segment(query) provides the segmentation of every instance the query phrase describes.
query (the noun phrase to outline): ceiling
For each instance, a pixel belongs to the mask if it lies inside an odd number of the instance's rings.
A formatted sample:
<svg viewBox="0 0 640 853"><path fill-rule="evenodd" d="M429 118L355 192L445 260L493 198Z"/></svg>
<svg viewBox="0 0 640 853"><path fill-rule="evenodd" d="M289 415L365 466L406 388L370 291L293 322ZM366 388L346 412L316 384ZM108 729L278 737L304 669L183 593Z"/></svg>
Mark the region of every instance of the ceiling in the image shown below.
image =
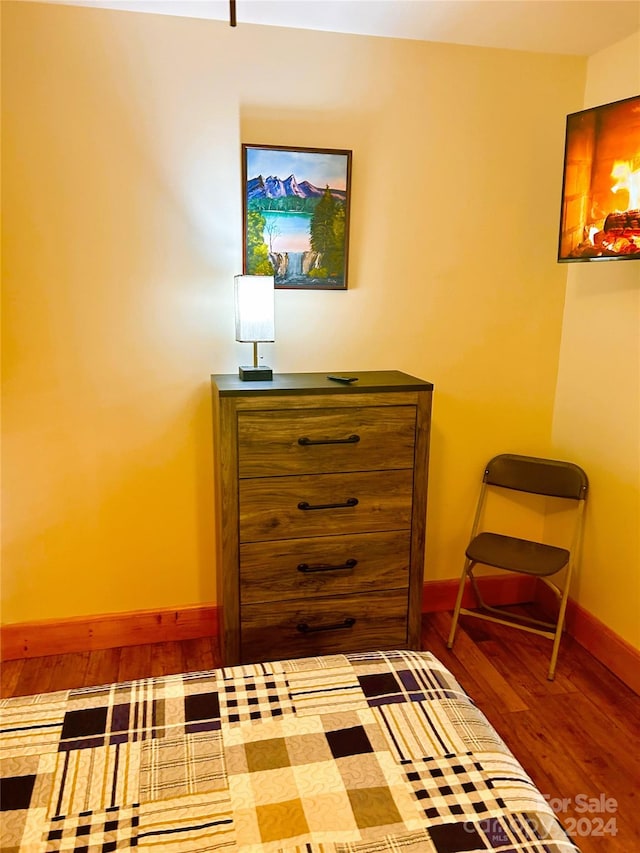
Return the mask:
<svg viewBox="0 0 640 853"><path fill-rule="evenodd" d="M237 24L254 24L450 43L552 53L591 55L640 29L640 0L236 0ZM229 0L43 0L47 2L229 21Z"/></svg>

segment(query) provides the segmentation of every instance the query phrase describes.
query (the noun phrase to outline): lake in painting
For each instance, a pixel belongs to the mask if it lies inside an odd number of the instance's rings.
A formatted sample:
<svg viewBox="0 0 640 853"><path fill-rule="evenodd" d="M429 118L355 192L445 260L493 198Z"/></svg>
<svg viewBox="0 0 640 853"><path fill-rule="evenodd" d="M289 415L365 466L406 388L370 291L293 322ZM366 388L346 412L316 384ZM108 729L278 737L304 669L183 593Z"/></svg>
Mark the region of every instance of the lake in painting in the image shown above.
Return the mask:
<svg viewBox="0 0 640 853"><path fill-rule="evenodd" d="M261 211L266 220L263 236L264 241L269 247L270 252L304 252L310 250L310 230L311 214L306 214L270 211Z"/></svg>

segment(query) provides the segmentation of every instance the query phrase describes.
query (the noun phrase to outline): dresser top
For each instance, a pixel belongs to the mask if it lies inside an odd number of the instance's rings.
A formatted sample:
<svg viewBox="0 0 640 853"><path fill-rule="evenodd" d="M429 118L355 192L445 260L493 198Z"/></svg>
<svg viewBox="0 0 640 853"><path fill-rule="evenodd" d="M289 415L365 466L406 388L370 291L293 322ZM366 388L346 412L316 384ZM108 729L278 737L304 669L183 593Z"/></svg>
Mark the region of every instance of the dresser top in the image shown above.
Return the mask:
<svg viewBox="0 0 640 853"><path fill-rule="evenodd" d="M319 372L305 373L274 373L272 380L262 381L242 381L237 374L215 374L211 376L212 381L221 396L254 396L274 394L342 394L393 391L429 391L433 389L432 383L398 371L385 370L383 371L337 371L330 374L338 376L358 377L357 381L348 384L329 379L326 373Z"/></svg>

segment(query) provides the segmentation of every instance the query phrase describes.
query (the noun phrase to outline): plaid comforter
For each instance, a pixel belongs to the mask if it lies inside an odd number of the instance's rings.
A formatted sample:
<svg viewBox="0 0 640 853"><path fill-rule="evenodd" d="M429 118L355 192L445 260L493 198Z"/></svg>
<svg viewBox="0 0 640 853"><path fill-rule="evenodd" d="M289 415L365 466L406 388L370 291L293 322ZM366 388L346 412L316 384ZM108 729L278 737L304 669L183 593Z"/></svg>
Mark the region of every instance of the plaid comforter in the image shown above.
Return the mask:
<svg viewBox="0 0 640 853"><path fill-rule="evenodd" d="M3 700L1 723L2 772L1 791L2 851L81 851L102 853L133 848L180 853L211 850L229 853L455 853L465 851L568 853L575 850L543 797L481 712L477 709L445 667L429 653L391 651L310 658L184 674Z"/></svg>

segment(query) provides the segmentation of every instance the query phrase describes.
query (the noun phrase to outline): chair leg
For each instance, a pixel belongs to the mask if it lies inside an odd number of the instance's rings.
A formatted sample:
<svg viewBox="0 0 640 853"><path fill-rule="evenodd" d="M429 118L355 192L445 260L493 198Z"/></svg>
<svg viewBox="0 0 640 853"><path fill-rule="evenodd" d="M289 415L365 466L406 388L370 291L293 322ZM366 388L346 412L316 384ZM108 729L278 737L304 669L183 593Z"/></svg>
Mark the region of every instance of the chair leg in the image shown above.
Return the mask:
<svg viewBox="0 0 640 853"><path fill-rule="evenodd" d="M461 606L467 578L468 568L470 562L468 559L465 563L463 571L461 576L457 595L453 614L452 623L447 643L447 648L451 649L453 646L454 640L460 613Z"/></svg>
<svg viewBox="0 0 640 853"><path fill-rule="evenodd" d="M555 677L555 671L564 624L568 595L568 584L563 592L560 603L554 639L553 643L551 659L547 677L551 682Z"/></svg>

